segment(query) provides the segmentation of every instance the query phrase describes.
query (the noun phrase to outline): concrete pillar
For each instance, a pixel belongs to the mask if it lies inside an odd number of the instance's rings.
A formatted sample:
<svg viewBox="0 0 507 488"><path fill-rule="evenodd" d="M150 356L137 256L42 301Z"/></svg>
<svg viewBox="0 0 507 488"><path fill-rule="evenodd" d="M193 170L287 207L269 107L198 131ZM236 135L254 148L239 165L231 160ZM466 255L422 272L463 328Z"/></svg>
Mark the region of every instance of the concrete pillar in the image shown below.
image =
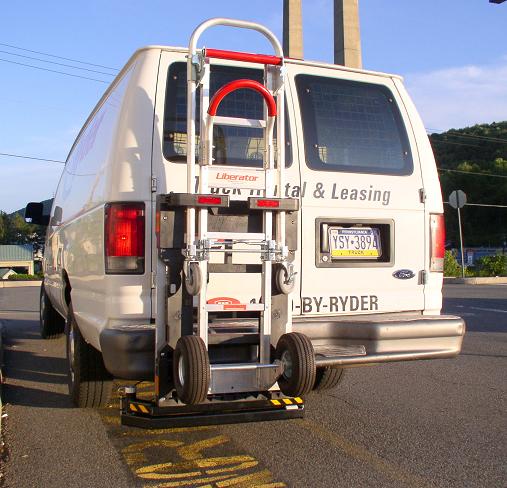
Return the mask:
<svg viewBox="0 0 507 488"><path fill-rule="evenodd" d="M360 35L358 5L358 0L334 0L334 62L337 64L355 68L362 68L361 44Z"/></svg>
<svg viewBox="0 0 507 488"><path fill-rule="evenodd" d="M302 20L302 11L301 0L284 0L283 36L283 47L284 55L292 58L303 59L303 43Z"/></svg>

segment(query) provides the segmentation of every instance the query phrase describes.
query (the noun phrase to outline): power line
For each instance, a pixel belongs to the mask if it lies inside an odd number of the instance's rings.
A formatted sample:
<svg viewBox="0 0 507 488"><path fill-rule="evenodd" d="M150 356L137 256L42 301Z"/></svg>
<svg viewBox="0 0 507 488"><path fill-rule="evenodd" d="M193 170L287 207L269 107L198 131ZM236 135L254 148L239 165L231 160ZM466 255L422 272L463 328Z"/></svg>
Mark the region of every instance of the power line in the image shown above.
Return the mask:
<svg viewBox="0 0 507 488"><path fill-rule="evenodd" d="M485 204L481 204L465 203L464 206L469 206L484 207L503 208L507 208L507 205L503 205ZM445 201L442 203L449 205L451 204L447 201Z"/></svg>
<svg viewBox="0 0 507 488"><path fill-rule="evenodd" d="M108 69L116 71L119 71L119 69L106 66L87 62L74 59L70 58L63 57L47 53L28 49L4 43L0 43L0 46L8 47L11 48L42 55L64 60L69 61L75 62L87 65L92 66Z"/></svg>
<svg viewBox="0 0 507 488"><path fill-rule="evenodd" d="M36 160L41 161L58 163L62 164L66 164L66 162L65 161L49 159L36 157L32 156L20 155L16 154L2 153L0 151L0 156L12 157L24 159Z"/></svg>
<svg viewBox="0 0 507 488"><path fill-rule="evenodd" d="M477 172L471 172L467 171L459 170L444 168L437 168L439 172L440 171L452 172L470 175L484 176L498 178L507 178L507 175L501 175L485 173Z"/></svg>
<svg viewBox="0 0 507 488"><path fill-rule="evenodd" d="M109 76L115 76L114 74L96 70L71 65L42 59L36 57L12 53L8 51L0 50L0 53L16 56L41 62L62 66L85 71L90 72L101 74Z"/></svg>
<svg viewBox="0 0 507 488"><path fill-rule="evenodd" d="M430 141L433 145L433 143L438 143L455 145L473 147L480 147L480 146L473 144L469 144L457 142L448 141L444 140L434 140L430 139Z"/></svg>
<svg viewBox="0 0 507 488"><path fill-rule="evenodd" d="M78 75L64 72L50 69L36 66L28 64L22 63L17 62L0 58L0 61L18 65L28 67L35 69L46 71L73 77L95 81L107 84L110 82L106 81L97 79Z"/></svg>
<svg viewBox="0 0 507 488"><path fill-rule="evenodd" d="M465 205L469 206L486 207L504 208L507 208L507 205L502 205L484 204L478 204L466 203Z"/></svg>
<svg viewBox="0 0 507 488"><path fill-rule="evenodd" d="M479 140L483 140L500 143L507 144L507 139L503 138L497 138L493 137L470 134L459 133L455 131L441 131L442 133L437 135L448 136L466 138L470 138ZM426 128L428 132L434 131L438 132L438 129L434 129Z"/></svg>

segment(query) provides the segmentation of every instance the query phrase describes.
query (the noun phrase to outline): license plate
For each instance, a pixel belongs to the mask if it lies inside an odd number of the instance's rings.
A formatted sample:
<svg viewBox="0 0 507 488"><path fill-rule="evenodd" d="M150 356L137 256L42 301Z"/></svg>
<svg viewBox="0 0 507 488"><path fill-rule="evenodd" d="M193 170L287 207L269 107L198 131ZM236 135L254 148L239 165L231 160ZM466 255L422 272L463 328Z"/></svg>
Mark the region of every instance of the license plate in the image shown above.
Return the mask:
<svg viewBox="0 0 507 488"><path fill-rule="evenodd" d="M338 258L379 258L381 254L380 234L378 228L362 227L352 228L334 227L330 227L328 231L329 243L331 253L331 257Z"/></svg>

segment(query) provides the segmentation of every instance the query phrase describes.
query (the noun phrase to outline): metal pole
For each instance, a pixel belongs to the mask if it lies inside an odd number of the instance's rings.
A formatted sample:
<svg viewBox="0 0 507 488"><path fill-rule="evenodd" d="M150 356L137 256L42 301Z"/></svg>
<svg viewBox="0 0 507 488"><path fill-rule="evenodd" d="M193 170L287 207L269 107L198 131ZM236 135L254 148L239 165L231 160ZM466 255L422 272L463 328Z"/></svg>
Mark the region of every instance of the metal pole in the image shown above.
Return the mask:
<svg viewBox="0 0 507 488"><path fill-rule="evenodd" d="M464 257L463 242L462 227L460 211L460 210L459 206L457 209L458 215L459 230L460 238L461 258L462 274L462 278L465 278L465 270Z"/></svg>

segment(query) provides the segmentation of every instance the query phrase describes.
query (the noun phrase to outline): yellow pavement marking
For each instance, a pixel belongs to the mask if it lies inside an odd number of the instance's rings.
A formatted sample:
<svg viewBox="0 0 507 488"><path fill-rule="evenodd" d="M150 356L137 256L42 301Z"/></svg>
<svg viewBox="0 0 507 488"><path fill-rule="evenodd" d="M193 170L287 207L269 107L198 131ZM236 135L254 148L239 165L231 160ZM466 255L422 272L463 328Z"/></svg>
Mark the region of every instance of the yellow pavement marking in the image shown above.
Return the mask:
<svg viewBox="0 0 507 488"><path fill-rule="evenodd" d="M168 448L176 448L185 444L181 441L159 439L157 440L153 440L136 443L130 445L123 449L122 452L127 463L131 466L134 464L139 464L147 462L147 458L145 453L145 449L157 447Z"/></svg>
<svg viewBox="0 0 507 488"><path fill-rule="evenodd" d="M147 488L174 488L183 486L194 487L198 485L201 486L202 483L207 483L219 481L224 479L224 476L217 476L213 477L208 477L190 480L172 481L171 482L154 485L143 485ZM232 474L225 477L230 478L236 476ZM213 485L205 485L211 488ZM200 488L205 488L204 486Z"/></svg>
<svg viewBox="0 0 507 488"><path fill-rule="evenodd" d="M178 449L178 453L183 459L188 460L194 460L203 458L202 450L207 449L226 443L230 440L225 436L221 435L211 438L206 439L194 443L184 447Z"/></svg>
<svg viewBox="0 0 507 488"><path fill-rule="evenodd" d="M267 470L263 470L263 471L256 473L246 475L223 481L218 482L216 483L217 487L222 488L233 486L239 488L251 488L255 487L258 488L261 486L270 486L273 488L281 487L285 487L286 485L282 483L269 483L271 481L272 477L271 473ZM269 485L266 485L267 482Z"/></svg>
<svg viewBox="0 0 507 488"><path fill-rule="evenodd" d="M381 474L394 480L400 481L411 487L429 487L430 485L427 481L420 477L412 474L406 471L402 468L376 455L360 445L353 443L341 436L325 429L315 422L307 419L305 419L297 423L303 428L317 435L324 440L343 451L347 455L355 459L366 463Z"/></svg>
<svg viewBox="0 0 507 488"><path fill-rule="evenodd" d="M249 455L216 456L204 457L204 450L212 449L230 442L229 438L223 435L219 435L187 444L182 441L175 440L157 439L133 443L122 450L123 457L133 472L138 478L148 481L163 481L158 485L147 484L145 488L170 488L199 486L205 488L204 485L210 488L214 487L259 488L275 488L286 487L283 483L274 482L271 473L267 470L248 473L248 471L256 468L259 463L255 458ZM147 465L148 459L147 451L153 449L161 449L165 451L171 449L182 461L160 463ZM163 434L167 433L167 429L161 429ZM186 429L173 429L182 431Z"/></svg>
<svg viewBox="0 0 507 488"><path fill-rule="evenodd" d="M120 423L120 418L118 414L113 415L115 416L109 415L102 415L102 420L106 423L112 425L117 425L119 426L121 422Z"/></svg>
<svg viewBox="0 0 507 488"><path fill-rule="evenodd" d="M145 479L166 479L185 478L205 475L213 475L221 473L228 473L240 470L244 470L257 465L259 462L250 456L229 456L225 457L219 457L175 463L170 462L146 466L136 469L135 474L139 477ZM206 469L212 467L227 466L234 465L229 467L217 469ZM221 475L221 479L225 479L229 475L225 476Z"/></svg>
<svg viewBox="0 0 507 488"><path fill-rule="evenodd" d="M177 428L155 429L140 429L130 430L123 432L123 435L130 437L143 437L159 435L164 434L169 434L184 433L216 430L217 426L198 426L194 427L183 427ZM118 417L116 423L120 424L120 418Z"/></svg>

